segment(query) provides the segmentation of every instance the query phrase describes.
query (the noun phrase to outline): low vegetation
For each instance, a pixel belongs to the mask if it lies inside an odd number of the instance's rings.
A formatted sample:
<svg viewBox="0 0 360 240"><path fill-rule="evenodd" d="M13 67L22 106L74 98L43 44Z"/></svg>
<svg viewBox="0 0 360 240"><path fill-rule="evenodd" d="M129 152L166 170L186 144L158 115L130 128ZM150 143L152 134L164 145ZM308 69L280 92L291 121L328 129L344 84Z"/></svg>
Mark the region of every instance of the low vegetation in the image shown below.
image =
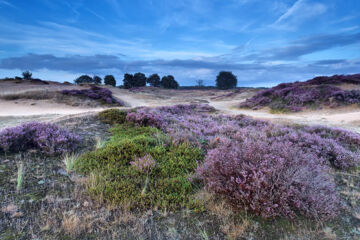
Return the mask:
<svg viewBox="0 0 360 240"><path fill-rule="evenodd" d="M305 82L283 83L272 88L261 91L251 98L240 104L240 107L247 108L258 109L267 106L275 113L282 112L296 112L300 111L304 108L317 108L322 106L320 105L326 105L331 107L335 107L343 105L356 104L360 104L360 90L345 90L333 85L348 84L360 84L360 74L353 75L335 75L331 77L317 77Z"/></svg>
<svg viewBox="0 0 360 240"><path fill-rule="evenodd" d="M175 145L159 130L151 127L136 127L134 124L124 124L117 125L111 129L112 137L103 148L87 153L80 157L76 164L76 170L91 177L88 186L89 192L96 198L109 202L129 206L132 210L151 209L159 208L165 210L175 210L175 209L195 207L196 203L191 197L195 190L199 187L188 180L194 173L198 162L204 158L201 150L186 143Z"/></svg>
<svg viewBox="0 0 360 240"><path fill-rule="evenodd" d="M78 136L58 127L57 125L44 123L33 122L31 123L26 123L19 126L5 129L0 132L0 152L12 153L15 152L23 152L28 150L33 149L37 150L44 154L49 155L58 155L63 154L67 152L71 152L75 150L80 140Z"/></svg>
<svg viewBox="0 0 360 240"><path fill-rule="evenodd" d="M106 88L101 88L97 86L91 86L90 89L83 89L63 90L60 92L64 95L69 95L73 96L86 97L94 100L98 100L103 103L110 104L116 104L121 106L125 105L121 101L113 97L112 94L111 90L110 90Z"/></svg>
<svg viewBox="0 0 360 240"><path fill-rule="evenodd" d="M203 182L207 190L225 197L234 206L240 210L246 210L266 218L278 216L293 217L298 214L305 215L314 219L329 219L337 215L340 209L339 195L335 190L334 180L331 174L331 168L342 169L350 169L359 165L359 157L357 153L360 148L360 135L343 130L320 127L287 127L251 119L241 115L236 117L207 114L214 109L205 105L178 105L173 107L147 108L142 108L127 114L126 120L140 126L151 126L161 129L171 137L173 142L178 144L189 143L206 151L205 160L197 169L198 176Z"/></svg>

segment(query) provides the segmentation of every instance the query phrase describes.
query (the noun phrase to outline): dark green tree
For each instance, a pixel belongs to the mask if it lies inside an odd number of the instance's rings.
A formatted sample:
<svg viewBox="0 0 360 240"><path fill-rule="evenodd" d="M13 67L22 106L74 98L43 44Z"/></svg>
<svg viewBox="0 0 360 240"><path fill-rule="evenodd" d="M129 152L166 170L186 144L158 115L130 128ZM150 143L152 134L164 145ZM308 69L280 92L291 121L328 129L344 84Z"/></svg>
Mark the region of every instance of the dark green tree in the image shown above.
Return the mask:
<svg viewBox="0 0 360 240"><path fill-rule="evenodd" d="M133 87L141 87L146 86L146 83L147 79L145 75L145 74L138 72L139 73L135 73L133 79Z"/></svg>
<svg viewBox="0 0 360 240"><path fill-rule="evenodd" d="M106 85L110 85L115 87L116 85L116 81L113 75L106 75L104 78L104 84Z"/></svg>
<svg viewBox="0 0 360 240"><path fill-rule="evenodd" d="M157 74L154 74L150 75L147 79L147 83L151 86L156 87L160 87L161 82L160 79L159 75Z"/></svg>
<svg viewBox="0 0 360 240"><path fill-rule="evenodd" d="M24 71L22 74L23 76L23 80L24 79L28 80L32 78L32 73L31 72L27 70L28 71Z"/></svg>
<svg viewBox="0 0 360 240"><path fill-rule="evenodd" d="M216 78L216 87L220 89L228 89L235 88L237 85L237 77L231 72L225 71L221 71Z"/></svg>
<svg viewBox="0 0 360 240"><path fill-rule="evenodd" d="M81 75L81 76L74 80L74 81L76 84L89 83L95 83L94 80L94 79L87 75Z"/></svg>
<svg viewBox="0 0 360 240"><path fill-rule="evenodd" d="M102 82L102 78L96 75L94 75L93 80L96 85L100 85Z"/></svg>
<svg viewBox="0 0 360 240"><path fill-rule="evenodd" d="M125 73L124 75L123 84L124 88L128 89L133 87L133 75L131 74Z"/></svg>
<svg viewBox="0 0 360 240"><path fill-rule="evenodd" d="M163 88L170 89L177 89L179 86L178 82L176 81L172 75L167 75L169 76L163 76L161 80L161 85Z"/></svg>

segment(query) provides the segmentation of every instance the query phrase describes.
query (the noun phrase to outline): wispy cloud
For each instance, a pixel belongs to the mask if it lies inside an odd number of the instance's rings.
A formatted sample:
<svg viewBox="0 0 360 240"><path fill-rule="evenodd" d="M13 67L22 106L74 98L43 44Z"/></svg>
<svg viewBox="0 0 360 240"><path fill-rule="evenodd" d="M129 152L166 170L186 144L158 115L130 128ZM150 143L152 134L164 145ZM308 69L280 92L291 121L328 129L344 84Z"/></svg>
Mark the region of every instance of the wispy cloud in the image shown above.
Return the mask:
<svg viewBox="0 0 360 240"><path fill-rule="evenodd" d="M13 6L13 4L9 2L4 0L0 0L0 9L2 4L3 5L13 8L16 8L14 4Z"/></svg>
<svg viewBox="0 0 360 240"><path fill-rule="evenodd" d="M279 17L277 19L272 25L271 23L271 27L284 30L293 30L300 24L304 21L316 16L320 15L326 12L327 8L326 5L319 3L314 2L310 2L307 0L297 0L291 7L287 9L285 13L284 13Z"/></svg>

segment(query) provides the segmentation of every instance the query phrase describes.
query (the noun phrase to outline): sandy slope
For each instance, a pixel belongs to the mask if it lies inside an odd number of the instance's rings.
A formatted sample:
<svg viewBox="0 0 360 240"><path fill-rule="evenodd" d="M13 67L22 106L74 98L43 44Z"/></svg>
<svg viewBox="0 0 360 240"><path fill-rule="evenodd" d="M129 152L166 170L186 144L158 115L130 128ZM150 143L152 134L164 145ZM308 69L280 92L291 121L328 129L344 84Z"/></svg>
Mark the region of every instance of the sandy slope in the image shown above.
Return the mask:
<svg viewBox="0 0 360 240"><path fill-rule="evenodd" d="M207 103L226 114L244 114L261 119L267 119L274 122L310 124L321 124L342 127L360 131L360 108L349 107L340 109L327 109L315 111L307 111L298 113L286 114L270 114L266 109L257 111L240 109L236 108L239 103L254 94L255 90L243 90L238 92L213 90L168 90L152 88L145 88L133 91L116 88L111 88L114 96L124 101L128 107L172 105L182 103ZM97 112L103 110L103 108L75 107L50 102L43 100L20 100L12 101L0 100L0 128L21 122L21 119L28 121L37 117L44 120L52 120L75 114L84 114ZM39 89L39 86L22 86L19 90L19 85L15 87L10 84L5 86L0 84L0 93L22 91L28 89ZM47 85L46 90L58 90L68 88L70 86ZM14 117L18 118L15 122Z"/></svg>

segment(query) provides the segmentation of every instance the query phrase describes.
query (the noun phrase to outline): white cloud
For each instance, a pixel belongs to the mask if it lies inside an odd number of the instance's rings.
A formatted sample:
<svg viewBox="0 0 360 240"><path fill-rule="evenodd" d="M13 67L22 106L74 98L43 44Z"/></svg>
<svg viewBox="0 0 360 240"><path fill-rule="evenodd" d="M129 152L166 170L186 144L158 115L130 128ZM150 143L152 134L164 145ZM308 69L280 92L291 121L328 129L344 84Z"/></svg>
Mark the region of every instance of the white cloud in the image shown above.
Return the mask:
<svg viewBox="0 0 360 240"><path fill-rule="evenodd" d="M318 3L311 3L307 0L297 0L291 7L286 10L286 12L281 15L271 26L271 27L284 30L295 30L298 25L309 19L322 14L326 12L327 8L324 4Z"/></svg>

